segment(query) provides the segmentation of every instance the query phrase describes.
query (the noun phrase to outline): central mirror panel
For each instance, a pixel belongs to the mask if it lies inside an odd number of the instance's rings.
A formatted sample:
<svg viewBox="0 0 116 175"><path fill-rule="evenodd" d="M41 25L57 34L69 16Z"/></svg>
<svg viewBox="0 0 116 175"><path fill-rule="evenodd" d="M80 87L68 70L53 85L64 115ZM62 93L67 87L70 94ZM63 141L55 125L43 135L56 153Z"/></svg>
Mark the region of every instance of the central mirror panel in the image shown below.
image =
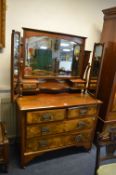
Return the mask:
<svg viewBox="0 0 116 175"><path fill-rule="evenodd" d="M40 31L31 29L23 28L24 32L24 76L27 77L31 76L34 77L39 77L43 76L48 77L56 77L54 76L61 77L73 77L71 76L81 77L81 73L83 64L83 54L85 42L85 38L83 37L79 37L71 35L61 34L52 32Z"/></svg>

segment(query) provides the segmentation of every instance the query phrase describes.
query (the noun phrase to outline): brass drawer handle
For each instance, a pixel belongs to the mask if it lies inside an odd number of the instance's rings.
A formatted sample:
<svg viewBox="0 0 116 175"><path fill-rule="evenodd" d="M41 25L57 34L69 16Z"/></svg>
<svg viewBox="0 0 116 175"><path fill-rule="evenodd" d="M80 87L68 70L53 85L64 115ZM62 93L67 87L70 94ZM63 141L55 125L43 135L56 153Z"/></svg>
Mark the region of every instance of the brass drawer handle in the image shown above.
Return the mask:
<svg viewBox="0 0 116 175"><path fill-rule="evenodd" d="M49 133L49 128L45 127L42 127L41 130L42 135Z"/></svg>
<svg viewBox="0 0 116 175"><path fill-rule="evenodd" d="M40 140L39 142L39 146L42 147L48 146L48 144L47 140Z"/></svg>
<svg viewBox="0 0 116 175"><path fill-rule="evenodd" d="M84 141L83 140L83 135L79 134L81 135L78 135L75 137L75 141L78 142Z"/></svg>
<svg viewBox="0 0 116 175"><path fill-rule="evenodd" d="M53 116L49 113L45 113L42 117L41 115L41 121L49 121L53 120Z"/></svg>
<svg viewBox="0 0 116 175"><path fill-rule="evenodd" d="M87 123L83 121L80 121L77 125L77 129L81 129L86 127L87 125Z"/></svg>
<svg viewBox="0 0 116 175"><path fill-rule="evenodd" d="M89 108L81 108L80 111L80 115L85 115L87 113L88 109Z"/></svg>

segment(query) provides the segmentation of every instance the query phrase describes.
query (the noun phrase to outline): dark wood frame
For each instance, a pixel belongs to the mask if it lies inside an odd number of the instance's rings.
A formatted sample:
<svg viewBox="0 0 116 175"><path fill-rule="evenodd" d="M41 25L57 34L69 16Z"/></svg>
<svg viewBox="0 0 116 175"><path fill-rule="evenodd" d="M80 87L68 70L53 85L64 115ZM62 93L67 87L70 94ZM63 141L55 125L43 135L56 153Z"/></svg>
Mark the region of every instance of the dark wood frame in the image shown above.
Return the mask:
<svg viewBox="0 0 116 175"><path fill-rule="evenodd" d="M6 0L0 0L0 48L4 48L5 46L5 19L6 5Z"/></svg>
<svg viewBox="0 0 116 175"><path fill-rule="evenodd" d="M100 72L101 70L102 60L104 49L104 43L95 43L94 46L92 58L92 61L90 71L89 79L88 84L88 88L87 88L89 93L94 96L97 96L97 87L98 89L97 85L99 81ZM98 69L100 69L97 77L93 77L92 74L94 64L95 52L97 46L98 46L101 45L102 47L101 59L100 64L100 68ZM95 94L90 92L89 90L90 86L91 83L96 84L96 90ZM93 82L90 81L93 80Z"/></svg>
<svg viewBox="0 0 116 175"><path fill-rule="evenodd" d="M19 41L20 39L20 32L13 30L12 29L11 42L11 91L12 89L11 98L12 103L13 102L17 96L19 94L15 94L14 91L15 91L14 86L14 78L15 80L14 73L14 35L17 34L19 35ZM19 71L18 74L16 78L17 80L17 84L19 80ZM20 64L20 60L19 58L19 62ZM20 69L20 65L19 63L19 67ZM19 57L20 59L20 54Z"/></svg>
<svg viewBox="0 0 116 175"><path fill-rule="evenodd" d="M22 70L21 70L23 78L25 78L24 74L25 60L25 42L26 38L28 38L34 36L47 36L52 38L63 39L76 42L79 43L79 40L82 40L80 44L81 48L81 52L80 56L81 58L81 62L79 63L80 65L79 64L80 69L79 72L79 78L82 78L83 74L83 67L84 57L84 53L85 43L86 37L79 36L75 35L60 33L49 31L40 30L28 28L23 27L23 44L22 55L23 61ZM58 78L58 76L56 77L52 76L54 77L50 76L51 77L46 76L48 77L44 76L45 77L33 76L35 77L29 76L31 77L25 77L28 78L49 78L47 79L51 78L49 79L54 78L52 79L57 78ZM62 77L60 75L60 78L66 78L65 79L69 78L68 79L72 78L72 76L68 77L64 76L66 77L62 76ZM74 76L77 78L78 76Z"/></svg>
<svg viewBox="0 0 116 175"><path fill-rule="evenodd" d="M85 93L86 84L86 80L83 80L83 71L84 57L84 53L86 37L79 36L75 35L60 33L53 32L40 30L27 28L23 28L23 35L22 39L21 36L20 32L13 30L12 34L11 45L11 101L14 102L17 97L20 96L27 94L30 95L36 94L41 91L43 92L46 89L39 85L39 80L44 79L49 83L49 89L47 86L47 93L49 90L49 93L54 92L54 88L55 89L55 93L58 92L69 92L76 91L81 92L79 91L84 90ZM76 65L74 68L76 71L77 73L77 71L79 67L78 75L60 75L60 76L56 74L57 75L47 76L31 75L27 76L24 74L25 66L25 42L27 38L33 37L34 36L46 36L57 39L63 39L71 41L73 41L78 44L80 44L80 47L81 51L79 57L81 61L80 61L76 70ZM13 56L14 52L14 38L13 36L15 32L19 34L20 36L20 48L19 67L19 73L17 78L18 78L16 90L14 88L14 64L14 60ZM49 81L53 81L53 83L57 79L59 79L67 82L67 83L70 87L67 88L67 85L60 83L64 86L63 87L59 87L60 82L57 82L53 85L54 84ZM75 87L77 83L79 85L76 89ZM78 81L75 81L75 79L78 79ZM72 81L71 81L73 78L73 84Z"/></svg>

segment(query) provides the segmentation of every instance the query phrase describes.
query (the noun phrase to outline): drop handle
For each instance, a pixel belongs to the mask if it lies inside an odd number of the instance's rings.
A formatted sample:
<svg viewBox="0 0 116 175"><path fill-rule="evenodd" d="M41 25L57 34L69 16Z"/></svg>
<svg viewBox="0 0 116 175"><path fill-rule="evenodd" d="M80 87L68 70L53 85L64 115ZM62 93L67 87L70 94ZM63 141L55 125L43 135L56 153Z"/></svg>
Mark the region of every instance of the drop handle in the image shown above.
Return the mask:
<svg viewBox="0 0 116 175"><path fill-rule="evenodd" d="M78 142L84 141L83 140L83 135L79 134L81 135L78 135L75 137L75 141Z"/></svg>
<svg viewBox="0 0 116 175"><path fill-rule="evenodd" d="M87 125L87 123L83 121L80 121L77 125L77 129L81 129L86 127Z"/></svg>
<svg viewBox="0 0 116 175"><path fill-rule="evenodd" d="M47 140L40 140L39 142L39 146L42 147L48 146L48 144Z"/></svg>
<svg viewBox="0 0 116 175"><path fill-rule="evenodd" d="M53 117L51 114L47 113L41 116L41 121L50 121L54 118Z"/></svg>
<svg viewBox="0 0 116 175"><path fill-rule="evenodd" d="M83 108L81 109L80 110L80 115L85 115L87 113L88 109L89 108Z"/></svg>
<svg viewBox="0 0 116 175"><path fill-rule="evenodd" d="M42 127L41 130L41 132L43 135L49 133L49 128L45 127Z"/></svg>

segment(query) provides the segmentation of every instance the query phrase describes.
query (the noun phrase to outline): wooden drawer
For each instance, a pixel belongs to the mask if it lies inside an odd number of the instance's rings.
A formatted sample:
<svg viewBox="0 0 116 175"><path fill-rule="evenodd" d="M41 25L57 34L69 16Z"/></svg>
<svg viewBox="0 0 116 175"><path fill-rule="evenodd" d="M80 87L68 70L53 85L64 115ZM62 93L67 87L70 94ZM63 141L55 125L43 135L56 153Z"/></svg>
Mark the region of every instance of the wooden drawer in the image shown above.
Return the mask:
<svg viewBox="0 0 116 175"><path fill-rule="evenodd" d="M75 118L83 116L88 116L92 115L90 116L97 115L97 112L98 110L96 105L92 106L87 106L79 107L69 108L68 111L68 118Z"/></svg>
<svg viewBox="0 0 116 175"><path fill-rule="evenodd" d="M46 122L50 121L63 120L65 117L65 110L63 109L60 109L56 110L47 110L41 111L31 112L27 112L27 122L28 124L37 123Z"/></svg>
<svg viewBox="0 0 116 175"><path fill-rule="evenodd" d="M82 133L76 133L68 135L64 135L52 137L48 138L44 137L28 139L26 142L26 146L25 150L26 152L43 151L53 149L60 147L65 147L73 145L82 145L84 143L88 143L90 142L91 134L90 132L84 132Z"/></svg>
<svg viewBox="0 0 116 175"><path fill-rule="evenodd" d="M64 132L73 131L80 131L86 129L93 129L95 121L95 119L93 116L92 118L80 119L75 119L67 121L63 121L62 123L57 122L57 123L42 124L36 125L28 125L26 131L26 137L29 138L38 136L47 135L60 133Z"/></svg>
<svg viewBox="0 0 116 175"><path fill-rule="evenodd" d="M27 138L38 136L47 135L53 134L60 133L64 132L64 123L60 123L56 122L58 123L53 123L47 124L43 123L45 124L33 125L27 126L26 134Z"/></svg>
<svg viewBox="0 0 116 175"><path fill-rule="evenodd" d="M105 123L103 130L106 134L107 135L108 135L110 130L114 128L116 128L116 121L114 122L109 123L111 122L107 123Z"/></svg>
<svg viewBox="0 0 116 175"><path fill-rule="evenodd" d="M94 117L90 117L90 118L72 120L66 121L64 125L65 129L65 131L80 131L88 129L93 129L95 125L96 119Z"/></svg>
<svg viewBox="0 0 116 175"><path fill-rule="evenodd" d="M106 116L107 120L111 121L109 120L116 120L116 112L110 112L107 114L107 118Z"/></svg>

